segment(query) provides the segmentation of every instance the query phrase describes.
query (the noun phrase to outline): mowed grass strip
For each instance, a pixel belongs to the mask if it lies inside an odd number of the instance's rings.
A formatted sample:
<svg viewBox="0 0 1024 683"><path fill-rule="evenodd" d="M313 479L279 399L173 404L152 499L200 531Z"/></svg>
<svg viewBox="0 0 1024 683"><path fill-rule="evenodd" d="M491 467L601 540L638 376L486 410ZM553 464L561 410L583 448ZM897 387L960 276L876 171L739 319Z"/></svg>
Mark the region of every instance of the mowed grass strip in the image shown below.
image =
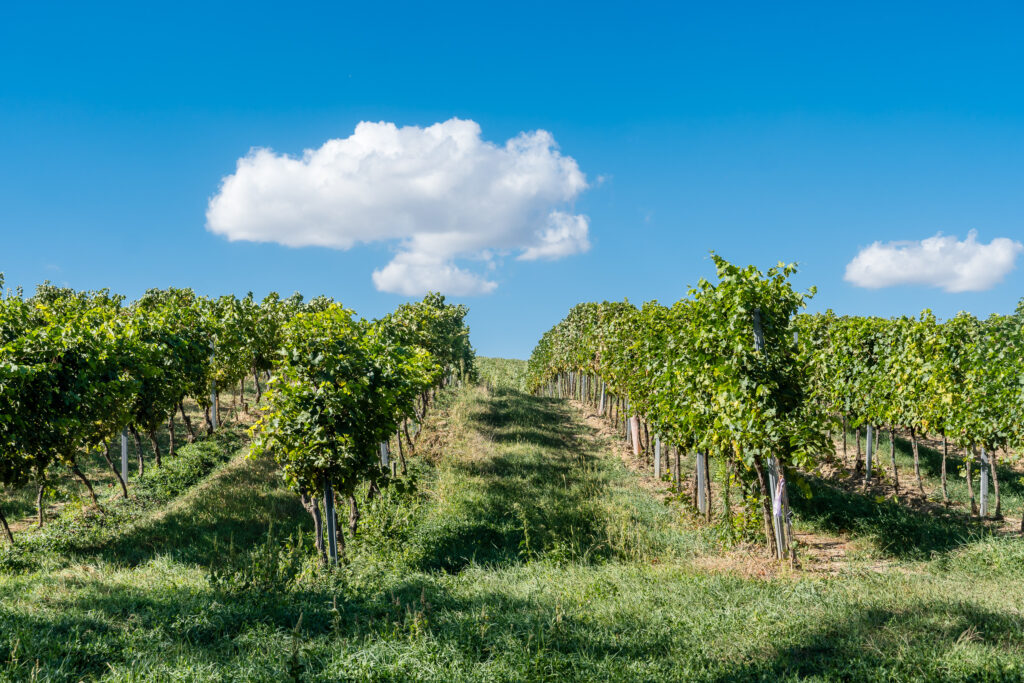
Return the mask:
<svg viewBox="0 0 1024 683"><path fill-rule="evenodd" d="M851 571L831 577L787 572L767 580L701 569L700 558L718 552L711 533L694 525L677 506L657 501L565 403L504 388L469 387L442 395L412 459L411 486L391 486L371 502L363 498L359 535L348 539L348 564L333 573L318 571L312 558L306 516L268 464L236 458L166 508L133 522L103 548L0 577L0 677L16 680L609 680L1020 680L1024 675L1024 591L1019 584L1024 558L1019 538L986 538L965 543L926 560L900 562L887 571Z"/></svg>

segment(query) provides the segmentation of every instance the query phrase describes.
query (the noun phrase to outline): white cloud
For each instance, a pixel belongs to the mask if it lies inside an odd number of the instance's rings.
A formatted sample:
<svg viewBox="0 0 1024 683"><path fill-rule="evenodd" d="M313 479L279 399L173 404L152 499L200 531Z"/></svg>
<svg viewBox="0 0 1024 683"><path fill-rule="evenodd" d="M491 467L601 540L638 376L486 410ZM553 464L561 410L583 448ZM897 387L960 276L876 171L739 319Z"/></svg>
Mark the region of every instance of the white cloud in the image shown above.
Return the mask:
<svg viewBox="0 0 1024 683"><path fill-rule="evenodd" d="M455 118L426 127L361 122L347 139L333 139L297 158L258 148L238 160L235 173L224 178L207 211L207 229L231 239L344 249L371 242L395 242L399 249L392 261L372 274L377 289L413 296L435 289L454 295L483 294L494 290L496 283L454 264L456 259L474 259L493 265L494 254L517 252L522 260L558 259L589 249L588 218L568 212L574 199L589 186L574 158L561 155L551 134L542 130L520 134L500 146L482 139L478 123Z"/></svg>
<svg viewBox="0 0 1024 683"><path fill-rule="evenodd" d="M940 287L949 292L984 291L998 284L1014 267L1017 256L1024 248L1020 242L1006 238L996 238L986 244L977 241L976 231L971 230L964 241L958 241L955 236L944 236L940 233L921 241L897 241L885 243L877 242L860 251L846 267L845 280L861 287L880 288L898 285L922 285Z"/></svg>
<svg viewBox="0 0 1024 683"><path fill-rule="evenodd" d="M586 217L578 215L572 215L555 211L548 215L548 227L537 235L539 241L536 245L528 247L517 259L522 260L536 260L540 259L555 260L576 253L586 252L590 246L588 236L588 222Z"/></svg>
<svg viewBox="0 0 1024 683"><path fill-rule="evenodd" d="M417 297L427 291L441 291L454 296L461 296L490 293L497 287L497 283L460 268L451 263L429 255L406 251L398 254L385 267L374 271L372 278L378 290Z"/></svg>

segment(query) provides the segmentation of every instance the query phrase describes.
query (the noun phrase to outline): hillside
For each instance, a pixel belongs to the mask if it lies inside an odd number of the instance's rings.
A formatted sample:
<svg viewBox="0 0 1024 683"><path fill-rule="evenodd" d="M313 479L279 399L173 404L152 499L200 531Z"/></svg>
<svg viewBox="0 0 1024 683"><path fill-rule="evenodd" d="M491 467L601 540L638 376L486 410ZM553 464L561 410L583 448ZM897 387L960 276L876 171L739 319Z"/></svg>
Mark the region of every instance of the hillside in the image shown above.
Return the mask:
<svg viewBox="0 0 1024 683"><path fill-rule="evenodd" d="M925 556L900 551L886 534L905 527L914 510L838 530L836 523L797 505L798 527L804 535L803 569L792 570L767 561L758 546L724 544L720 527L696 520L686 499L630 460L610 429L578 404L530 395L484 371L483 385L445 390L417 441L408 476L370 501L362 491L360 526L342 567L330 573L316 567L307 515L268 462L247 460L244 425L235 422L216 443L225 460L194 485L144 504L113 509L105 519L68 514L40 533L23 531L16 547L3 553L0 578L0 669L4 678L54 680L385 680L793 680L803 677L837 680L1018 680L1024 670L1024 592L1019 583L1024 554L1018 538L930 529L937 539ZM820 555L833 546L842 556L822 561Z"/></svg>

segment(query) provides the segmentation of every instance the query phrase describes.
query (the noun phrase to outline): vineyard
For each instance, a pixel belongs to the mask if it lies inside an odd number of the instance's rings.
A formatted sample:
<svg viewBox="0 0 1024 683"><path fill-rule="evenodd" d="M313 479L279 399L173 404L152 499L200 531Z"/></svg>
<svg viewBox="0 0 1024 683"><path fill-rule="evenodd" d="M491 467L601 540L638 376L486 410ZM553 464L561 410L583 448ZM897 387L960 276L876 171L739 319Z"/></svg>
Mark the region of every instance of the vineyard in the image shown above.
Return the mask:
<svg viewBox="0 0 1024 683"><path fill-rule="evenodd" d="M82 482L98 515L106 514L91 480L80 465L82 458L99 452L120 487L122 500L128 501L128 433L134 441L137 467L133 476L145 482L146 464L140 433L149 439L153 466L159 469L176 451L176 417L180 415L190 444L200 436L185 406L186 400L203 412L200 430L210 437L223 421L221 393L238 391L232 403L251 410L244 398L250 376L261 415L251 429L254 441L250 457L272 456L313 520L320 559L336 562L345 538L336 525L335 492L349 506L350 532L355 535L360 513L353 494L357 485L367 483L376 492L407 470L404 447L413 448L409 428L425 419L433 395L443 385L473 376L473 355L464 321L466 307L448 305L440 295L431 295L417 304L405 304L378 321L356 320L353 312L322 296L306 302L299 294L285 299L274 293L257 303L252 296L203 299L190 290L152 290L131 304L106 291L81 292L44 285L30 298L11 292L0 302L0 479L4 489L35 488L38 526L44 526L44 498L64 471ZM0 527L11 544L15 539L0 501ZM120 468L110 455L120 436ZM166 435L165 455L157 434L163 429ZM393 443L399 458L390 458Z"/></svg>
<svg viewBox="0 0 1024 683"><path fill-rule="evenodd" d="M133 303L106 292L80 292L43 285L31 298L14 291L0 301L0 468L6 541L0 543L0 678L7 680L704 680L1019 680L1024 669L1024 556L1016 517L1024 503L1024 479L1019 470L1020 317L882 320L804 314L785 265L764 273L718 261L718 283L703 282L674 306L583 303L543 337L529 361L475 356L463 307L434 294L370 321L326 298L205 298L187 290L152 290Z"/></svg>
<svg viewBox="0 0 1024 683"><path fill-rule="evenodd" d="M709 523L712 519L711 471L722 471L721 520L729 537L761 538L774 557L797 563L790 506L792 497L812 498L809 477L829 468L841 478L881 494L878 503L899 504L902 496L916 495L950 504L948 473L965 482L970 514L983 519L1003 520L999 472L1013 475L1010 485L1018 492L1020 475L999 463L1017 463L1024 437L1024 302L1015 314L979 320L965 312L940 324L928 310L916 318L883 319L800 313L813 292L799 293L788 282L796 267L782 264L763 274L754 267L739 268L715 256L718 284L702 280L689 296L668 307L652 302L638 308L627 302L578 305L540 340L529 361L530 388L537 394L581 399L617 424L636 455L652 460L654 477L671 477L676 492L682 490L680 458L694 461L690 501ZM941 493L926 492L921 470L920 440L929 436L941 440ZM914 471L902 480L896 451L899 437L911 444ZM888 463L883 463L878 446L881 434L888 436Z"/></svg>

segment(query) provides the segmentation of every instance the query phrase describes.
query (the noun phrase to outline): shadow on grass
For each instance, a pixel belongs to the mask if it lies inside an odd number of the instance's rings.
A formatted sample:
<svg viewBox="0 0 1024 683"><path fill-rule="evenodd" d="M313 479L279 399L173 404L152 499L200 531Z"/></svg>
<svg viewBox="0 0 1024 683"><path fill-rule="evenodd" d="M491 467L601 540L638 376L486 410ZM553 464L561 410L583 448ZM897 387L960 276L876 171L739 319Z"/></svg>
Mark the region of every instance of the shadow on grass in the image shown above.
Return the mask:
<svg viewBox="0 0 1024 683"><path fill-rule="evenodd" d="M996 468L1002 497L1024 498L1024 479L1017 470L999 461ZM919 443L919 461L923 476L937 482L941 480L942 452ZM957 474L958 468L963 466L964 458L962 449L956 449L950 446L947 456L947 476L951 483L959 484L960 480ZM908 461L912 462L912 446L910 440L896 436L897 450L903 454ZM976 487L979 474L979 464L976 458L973 469Z"/></svg>
<svg viewBox="0 0 1024 683"><path fill-rule="evenodd" d="M496 443L526 443L550 449L569 448L579 445L579 435L565 403L559 399L534 396L514 389L501 387L496 389L486 400L486 409L472 417L472 423Z"/></svg>
<svg viewBox="0 0 1024 683"><path fill-rule="evenodd" d="M201 670L210 678L281 680L300 668L300 678L431 678L460 671L459 679L533 680L558 674L560 680L799 680L999 680L1004 666L1018 664L1022 642L1019 616L1010 611L996 612L961 601L929 600L891 608L848 603L831 610L809 625L802 604L778 623L772 643L760 643L743 625L766 606L759 600L725 614L709 601L704 615L689 615L690 622L671 615L676 603L667 602L668 613L629 609L618 613L613 627L585 606L564 614L557 594L514 597L510 587L497 582L466 597L425 578L412 577L369 591L340 590L327 586L281 593L222 594L213 590L174 586L107 586L88 580L75 598L63 600L60 611L15 611L0 605L0 670L12 678L27 678L33 669L46 680L82 680L117 674L167 678ZM698 618L733 645L708 642L706 632L682 627ZM683 584L675 587L683 593L704 589ZM291 658L301 648L303 658Z"/></svg>
<svg viewBox="0 0 1024 683"><path fill-rule="evenodd" d="M470 421L495 446L484 456L450 463L462 485L455 493L443 518L427 524L417 539L420 560L415 565L416 569L458 572L470 563L493 564L517 563L534 554L553 552L575 559L604 557L608 550L602 539L602 512L594 494L595 477L600 477L591 448L581 437L583 426L576 422L565 404L555 399L536 397L513 389L499 388L484 400L482 409L471 416Z"/></svg>
<svg viewBox="0 0 1024 683"><path fill-rule="evenodd" d="M792 643L776 647L769 658L745 662L714 678L718 681L755 680L759 681L802 680L809 678L831 680L916 680L939 681L988 680L1018 680L1015 675L1002 676L1001 665L991 656L1000 649L1015 650L1020 644L1009 645L1001 634L1020 627L1018 618L963 602L943 603L937 601L912 605L902 609L873 608L865 610L844 609L845 615L840 619L833 618L819 629L801 632L798 638L786 637ZM961 649L972 640L975 645L988 651L984 657L968 657ZM961 650L952 667L944 654ZM898 642L893 642L893 635L899 633Z"/></svg>
<svg viewBox="0 0 1024 683"><path fill-rule="evenodd" d="M208 480L159 512L130 526L113 538L102 538L93 545L85 538L71 545L67 554L80 560L96 556L114 564L133 566L144 563L158 556L166 556L180 562L208 566L215 562L227 547L248 548L262 542L271 523L280 538L306 528L308 518L297 497L285 488L271 460L234 462L213 475L214 479Z"/></svg>
<svg viewBox="0 0 1024 683"><path fill-rule="evenodd" d="M887 555L903 559L921 559L952 550L985 533L985 528L962 513L935 507L922 511L907 506L890 499L881 499L870 492L849 491L816 478L807 478L811 491L810 498L794 494L790 501L794 513L810 524L826 532L845 533L870 539L877 549Z"/></svg>

